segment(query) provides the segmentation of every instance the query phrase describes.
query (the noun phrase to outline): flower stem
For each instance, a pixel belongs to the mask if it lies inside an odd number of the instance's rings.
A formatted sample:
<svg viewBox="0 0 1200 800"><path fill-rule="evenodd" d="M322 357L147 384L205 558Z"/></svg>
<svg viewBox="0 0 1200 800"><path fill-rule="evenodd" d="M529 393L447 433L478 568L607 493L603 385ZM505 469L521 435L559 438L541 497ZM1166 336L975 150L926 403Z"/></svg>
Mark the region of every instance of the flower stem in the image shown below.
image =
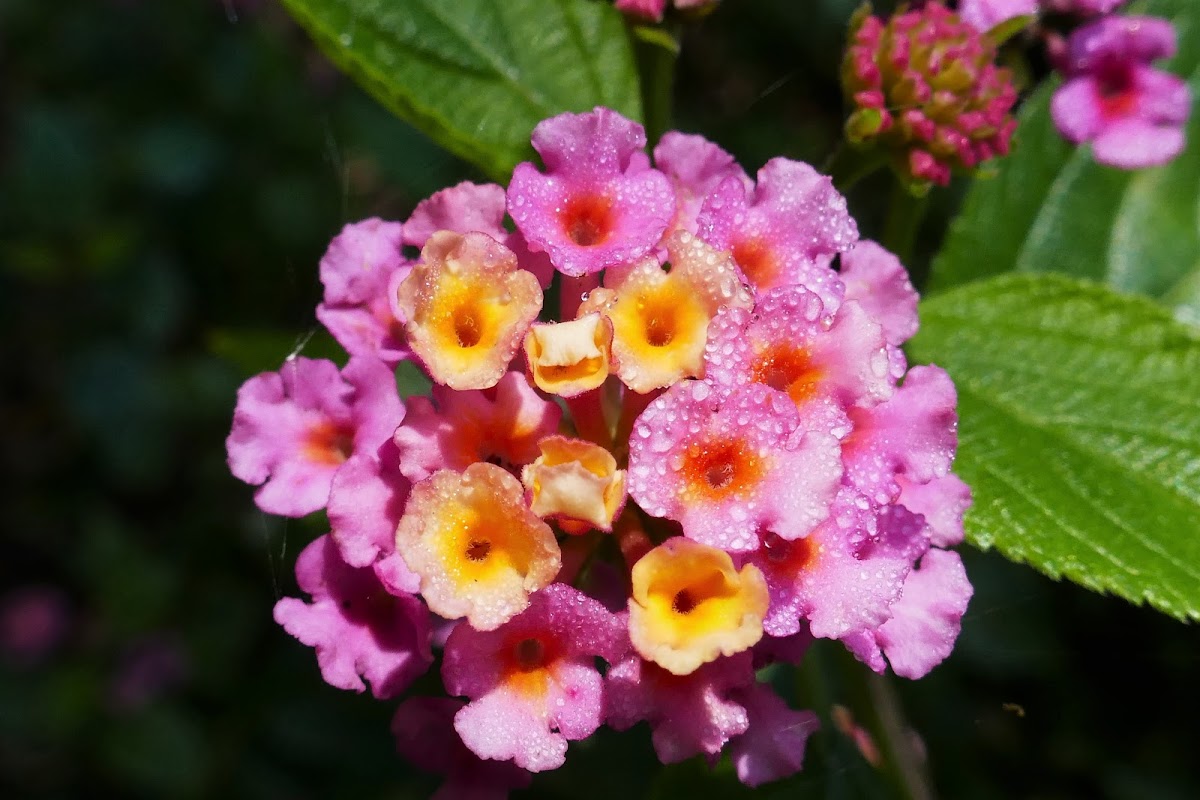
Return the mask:
<svg viewBox="0 0 1200 800"><path fill-rule="evenodd" d="M873 672L847 652L839 648L836 654L837 666L846 694L845 700L850 704L861 723L870 733L882 759L880 766L884 776L899 797L909 800L932 800L935 796L926 768L924 756L919 752L915 733L906 723L901 705L890 678Z"/></svg>
<svg viewBox="0 0 1200 800"><path fill-rule="evenodd" d="M610 448L612 444L610 429L604 414L602 388L597 388L569 398L565 398L565 402L571 413L577 435L605 448Z"/></svg>
<svg viewBox="0 0 1200 800"><path fill-rule="evenodd" d="M909 267L912 258L916 239L928 207L928 195L914 196L899 180L893 182L887 215L882 236L882 244L898 256L902 263Z"/></svg>
<svg viewBox="0 0 1200 800"><path fill-rule="evenodd" d="M859 672L865 675L866 688L870 698L871 720L883 752L884 764L894 785L910 800L933 800L934 796L924 757L918 750L915 731L906 726L901 706L890 678L886 675L878 675L859 665Z"/></svg>

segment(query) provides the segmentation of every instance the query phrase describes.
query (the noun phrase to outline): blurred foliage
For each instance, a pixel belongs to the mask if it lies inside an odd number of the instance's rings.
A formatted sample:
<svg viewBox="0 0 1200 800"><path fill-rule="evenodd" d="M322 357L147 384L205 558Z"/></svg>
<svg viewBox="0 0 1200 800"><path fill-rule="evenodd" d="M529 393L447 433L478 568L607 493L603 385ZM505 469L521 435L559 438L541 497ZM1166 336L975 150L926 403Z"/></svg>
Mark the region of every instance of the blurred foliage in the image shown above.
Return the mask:
<svg viewBox="0 0 1200 800"><path fill-rule="evenodd" d="M438 783L396 758L387 728L392 707L323 685L311 652L277 629L269 615L275 598L295 590L289 567L301 546L323 531L319 520L281 521L256 512L250 490L227 475L223 449L237 386L249 374L276 367L290 352L333 353L328 337L315 330L316 260L344 221L372 215L403 219L416 201L447 184L478 175L393 118L332 69L274 3L243 0L61 0L0 0L0 393L5 553L0 590L0 797L424 798ZM923 682L897 685L943 797L1188 798L1197 794L1192 732L1200 715L1195 632L1153 612L1057 584L994 556L966 553L976 592L956 654ZM842 123L836 72L843 26L854 0L730 0L685 38L677 91L680 127L706 133L735 152L750 171L778 154L822 162ZM698 760L660 771L643 727L573 745L567 768L536 778L529 797L744 796L722 764L712 773ZM763 796L872 796L879 780L828 720L809 753L814 770ZM798 676L772 676L795 703L811 702L817 687L836 699L840 666L819 653ZM865 181L850 198L866 234L877 232L887 185ZM960 193L939 193L918 246L925 259L935 250Z"/></svg>

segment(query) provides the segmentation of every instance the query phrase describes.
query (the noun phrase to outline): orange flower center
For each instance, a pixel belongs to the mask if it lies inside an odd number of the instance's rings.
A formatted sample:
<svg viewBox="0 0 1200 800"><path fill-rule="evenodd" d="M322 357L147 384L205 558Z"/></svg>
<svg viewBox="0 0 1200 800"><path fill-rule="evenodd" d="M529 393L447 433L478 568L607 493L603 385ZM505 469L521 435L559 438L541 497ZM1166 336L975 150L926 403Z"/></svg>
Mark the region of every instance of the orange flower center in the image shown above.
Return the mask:
<svg viewBox="0 0 1200 800"><path fill-rule="evenodd" d="M506 684L512 689L526 696L543 696L549 687L551 676L549 669L557 657L554 651L553 644L537 636L527 636L514 640L510 640L505 651L503 672Z"/></svg>
<svg viewBox="0 0 1200 800"><path fill-rule="evenodd" d="M481 562L486 560L490 553L492 546L490 541L481 539L472 539L465 550L465 554L468 559L473 562Z"/></svg>
<svg viewBox="0 0 1200 800"><path fill-rule="evenodd" d="M453 325L455 336L460 347L469 348L477 346L482 338L482 323L478 307L473 301L458 308L453 317Z"/></svg>
<svg viewBox="0 0 1200 800"><path fill-rule="evenodd" d="M772 285L778 271L778 263L770 246L757 237L744 240L740 240L733 245L732 256L744 273L756 287L765 288Z"/></svg>
<svg viewBox="0 0 1200 800"><path fill-rule="evenodd" d="M784 539L773 533L768 533L762 538L767 558L766 565L778 574L791 576L795 576L810 567L819 550L819 546L812 536L790 541Z"/></svg>
<svg viewBox="0 0 1200 800"><path fill-rule="evenodd" d="M714 500L732 493L745 491L759 480L764 468L757 457L749 453L736 440L706 445L693 444L687 449L682 472L689 485L703 497Z"/></svg>
<svg viewBox="0 0 1200 800"><path fill-rule="evenodd" d="M310 426L301 449L308 460L315 463L330 466L337 466L345 462L353 452L353 429L347 425L340 425L329 420L322 420Z"/></svg>
<svg viewBox="0 0 1200 800"><path fill-rule="evenodd" d="M822 371L813 364L809 353L801 348L784 345L773 348L758 356L752 367L752 380L788 394L799 407L816 394L822 380Z"/></svg>
<svg viewBox="0 0 1200 800"><path fill-rule="evenodd" d="M563 229L572 242L583 247L587 247L602 244L609 236L613 227L611 201L603 195L584 195L574 197L568 202L560 218Z"/></svg>

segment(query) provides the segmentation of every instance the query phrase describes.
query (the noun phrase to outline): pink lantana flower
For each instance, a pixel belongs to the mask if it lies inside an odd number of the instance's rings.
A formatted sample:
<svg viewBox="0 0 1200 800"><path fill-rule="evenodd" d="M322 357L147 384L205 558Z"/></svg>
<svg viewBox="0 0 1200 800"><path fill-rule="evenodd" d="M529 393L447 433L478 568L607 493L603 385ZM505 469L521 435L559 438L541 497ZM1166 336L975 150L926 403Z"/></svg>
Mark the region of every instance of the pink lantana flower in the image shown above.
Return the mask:
<svg viewBox="0 0 1200 800"><path fill-rule="evenodd" d="M958 13L961 18L981 32L986 32L1000 24L1016 17L1036 14L1038 10L1038 0L959 0Z"/></svg>
<svg viewBox="0 0 1200 800"><path fill-rule="evenodd" d="M1069 38L1065 71L1067 80L1052 98L1051 113L1056 125L1065 138L1075 143L1090 142L1096 161L1126 170L1162 164L1174 159L1184 148L1184 125L1190 112L1191 96L1185 80L1150 66L1151 62L1174 55L1176 44L1174 27L1166 20L1147 17L1109 17L1100 19L1074 31Z"/></svg>
<svg viewBox="0 0 1200 800"><path fill-rule="evenodd" d="M508 189L508 210L517 227L533 249L545 251L556 268L567 276L580 276L633 261L647 254L663 235L674 214L675 202L669 179L650 167L644 151L646 139L643 127L603 107L586 114L563 114L538 124L531 139L546 167L545 174L528 162L517 165Z"/></svg>
<svg viewBox="0 0 1200 800"><path fill-rule="evenodd" d="M747 786L754 787L791 776L802 768L808 739L821 726L817 715L811 711L797 711L792 709L767 685L756 683L733 695L746 710L749 722L746 732L731 741L730 754L739 780Z"/></svg>
<svg viewBox="0 0 1200 800"><path fill-rule="evenodd" d="M890 618L877 627L842 638L848 648L862 661L878 673L886 669L885 656L896 674L911 679L923 677L950 654L961 630L961 621L973 592L960 558L955 552L932 548L923 557L904 583L901 597L892 605Z"/></svg>
<svg viewBox="0 0 1200 800"><path fill-rule="evenodd" d="M837 310L845 288L829 265L833 256L851 248L858 239L857 226L848 213L845 199L833 186L831 180L804 163L776 157L758 172L756 187L749 190L740 176L726 177L706 199L698 217L698 235L713 248L731 251L734 259L750 283L760 291L798 283L818 295L830 311Z"/></svg>
<svg viewBox="0 0 1200 800"><path fill-rule="evenodd" d="M371 218L360 222L348 224L332 242L320 262L320 278L325 290L323 302L317 307L316 316L351 356L373 357L391 366L411 356L401 322L394 317L387 295L389 282L404 278L411 266L401 253L404 231L400 223Z"/></svg>
<svg viewBox="0 0 1200 800"><path fill-rule="evenodd" d="M605 717L608 724L618 730L624 730L645 719L650 724L655 752L663 764L675 763L697 755L718 755L730 739L746 732L750 721L746 709L731 698L735 691L750 688L754 683L754 673L749 650L708 662L686 675L677 675L633 653L610 669L606 677Z"/></svg>
<svg viewBox="0 0 1200 800"><path fill-rule="evenodd" d="M827 314L818 296L797 285L760 293L753 312L728 307L712 323L705 354L705 379L718 387L734 387L749 383L767 386L787 394L800 413L805 428L842 438L851 430L846 410L855 406L874 406L892 395L893 382L883 330L855 301L842 304L835 313Z"/></svg>
<svg viewBox="0 0 1200 800"><path fill-rule="evenodd" d="M389 591L396 593L415 593L420 581L395 550L395 530L403 512L411 484L399 471L400 453L394 442L388 439L373 453L354 454L333 476L327 510L332 536L346 562L355 567L372 567Z"/></svg>
<svg viewBox="0 0 1200 800"><path fill-rule="evenodd" d="M295 598L282 598L275 606L273 619L301 642L315 648L322 676L333 687L363 692L365 678L375 698L384 699L396 696L427 670L431 662L429 613L416 596L389 594L371 569L347 566L331 538L323 535L308 545L296 559L296 576L299 587L312 598L311 604Z"/></svg>
<svg viewBox="0 0 1200 800"><path fill-rule="evenodd" d="M902 385L890 399L872 408L853 408L849 411L855 429L843 442L842 454L847 482L878 506L896 501L900 491L897 475L903 475L912 483L922 484L948 475L957 446L957 397L953 383L944 370L933 366L919 366L909 370Z"/></svg>
<svg viewBox="0 0 1200 800"><path fill-rule="evenodd" d="M603 680L596 668L596 657L615 664L629 649L623 619L569 585L553 584L533 595L528 609L495 630L486 632L461 624L453 630L446 644L442 673L449 694L470 697L470 702L455 715L455 727L465 744L482 758L514 761L516 765L534 772L557 768L564 762L568 741L587 738L601 725L603 713Z"/></svg>
<svg viewBox="0 0 1200 800"><path fill-rule="evenodd" d="M760 530L771 531L788 540L804 536L826 516L842 473L836 439L824 432L803 430L799 413L787 395L761 384L749 384L725 392L699 380L678 383L649 405L636 422L630 443L628 493L647 514L677 520L690 539L732 552L756 549Z"/></svg>
<svg viewBox="0 0 1200 800"><path fill-rule="evenodd" d="M412 481L421 481L439 469L464 470L473 463L480 461L494 463L518 474L523 466L532 462L541 454L537 442L556 431L563 411L556 404L541 397L521 372L509 372L490 390L454 391L442 386L433 387L431 398L410 398L404 424L395 430L394 439L399 451L399 470Z"/></svg>
<svg viewBox="0 0 1200 800"><path fill-rule="evenodd" d="M481 759L465 746L452 725L454 716L465 704L461 700L443 697L410 697L401 703L393 718L391 726L399 753L420 769L444 775L446 779L430 800L505 800L511 790L529 787L531 774L510 762Z"/></svg>
<svg viewBox="0 0 1200 800"><path fill-rule="evenodd" d="M834 516L805 538L789 542L772 535L764 536L763 546L745 560L759 567L767 581L770 603L763 630L775 637L791 636L806 628L818 638L840 638L853 631L879 625L888 618L890 605L896 600L914 559L929 546L923 520L901 508L889 507L882 513L855 504L867 505L852 490L844 489L836 502Z"/></svg>
<svg viewBox="0 0 1200 800"><path fill-rule="evenodd" d="M693 234L697 233L697 219L705 198L727 178L736 178L748 192L753 189L753 182L727 151L701 136L672 131L664 134L654 149L655 166L670 178L675 193L676 211L668 231L683 230Z"/></svg>
<svg viewBox="0 0 1200 800"><path fill-rule="evenodd" d="M516 255L519 267L534 274L543 289L548 286L553 275L553 267L544 253L531 251L520 232L510 232L505 227L506 199L504 187L494 184L477 184L465 181L440 191L419 203L408 220L404 223L403 240L406 245L422 248L433 234L445 230L457 233L482 232L501 242Z"/></svg>
<svg viewBox="0 0 1200 800"><path fill-rule="evenodd" d="M859 304L871 319L881 325L886 342L892 378L900 379L907 369L907 361L900 346L915 334L918 328L917 308L919 297L910 280L907 271L896 256L875 242L862 239L850 252L841 255L840 279L845 283L845 299Z"/></svg>
<svg viewBox="0 0 1200 800"><path fill-rule="evenodd" d="M355 453L374 453L398 426L404 414L392 370L371 358L353 358L341 373L333 362L296 357L287 361L279 372L262 373L247 381L240 387L232 429L226 443L231 473L251 485L261 485L254 499L262 511L292 517L303 516L326 507L334 473Z"/></svg>

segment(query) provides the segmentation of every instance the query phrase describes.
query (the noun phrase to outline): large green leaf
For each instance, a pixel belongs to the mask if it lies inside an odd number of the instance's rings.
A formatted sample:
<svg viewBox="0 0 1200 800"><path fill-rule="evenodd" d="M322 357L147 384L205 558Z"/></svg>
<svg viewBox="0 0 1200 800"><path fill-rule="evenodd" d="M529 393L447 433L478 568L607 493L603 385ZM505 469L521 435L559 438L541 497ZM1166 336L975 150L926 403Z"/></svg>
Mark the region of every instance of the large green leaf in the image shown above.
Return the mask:
<svg viewBox="0 0 1200 800"><path fill-rule="evenodd" d="M959 391L960 447L956 469L975 491L975 505L967 517L968 539L985 548L994 546L1011 558L1027 562L1054 577L1065 576L1085 586L1149 604L1180 619L1200 619L1200 333L1148 300L1117 294L1104 287L1059 276L1010 275L971 284L936 296L921 305L922 330L910 345L915 360L940 364L953 376Z"/></svg>
<svg viewBox="0 0 1200 800"><path fill-rule="evenodd" d="M562 112L587 110L601 104L636 119L641 117L640 96L631 48L619 13L610 4L588 0L400 0L283 0L285 5L331 59L350 74L388 108L456 154L476 164L495 179L506 180L514 165L532 156L528 137L537 121Z"/></svg>
<svg viewBox="0 0 1200 800"><path fill-rule="evenodd" d="M936 290L1007 272L1058 272L1105 282L1117 288L1159 298L1175 308L1180 317L1200 323L1200 107L1191 119L1186 152L1168 165L1128 173L1094 163L1088 147L1074 148L1062 140L1049 115L1049 102L1057 84L1043 86L1022 109L1015 153L1001 162L995 179L976 181L934 264L929 287ZM1190 79L1194 97L1200 103L1200 4L1192 0L1156 0L1139 10L1173 19L1180 36L1180 51L1165 67Z"/></svg>

